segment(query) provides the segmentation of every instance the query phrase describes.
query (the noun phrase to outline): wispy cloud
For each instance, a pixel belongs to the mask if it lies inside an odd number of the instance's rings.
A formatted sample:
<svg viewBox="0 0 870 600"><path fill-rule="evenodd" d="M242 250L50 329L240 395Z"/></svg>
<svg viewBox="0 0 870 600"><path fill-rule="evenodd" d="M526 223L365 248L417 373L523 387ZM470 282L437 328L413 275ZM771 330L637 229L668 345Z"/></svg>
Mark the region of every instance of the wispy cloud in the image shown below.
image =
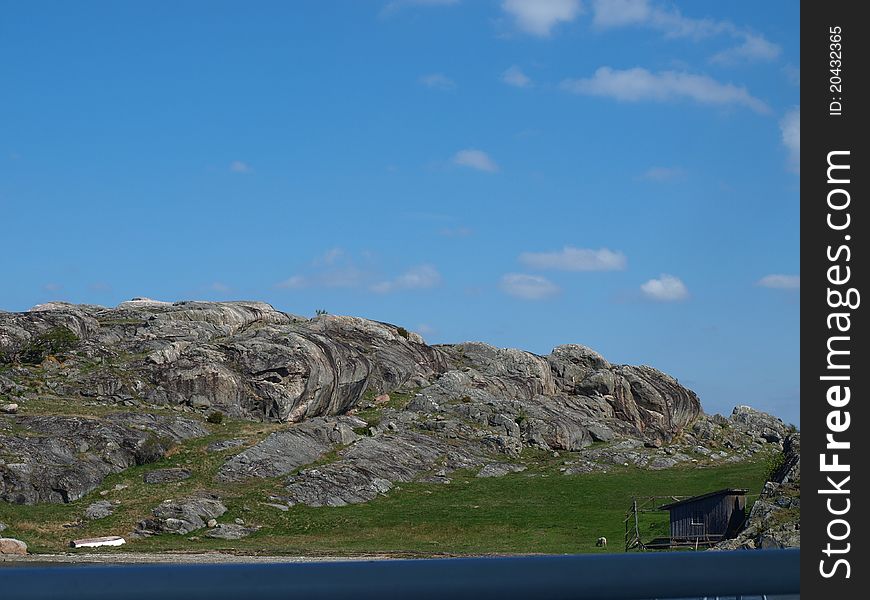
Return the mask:
<svg viewBox="0 0 870 600"><path fill-rule="evenodd" d="M642 179L659 183L664 183L682 180L687 176L685 170L679 167L651 167L642 174Z"/></svg>
<svg viewBox="0 0 870 600"><path fill-rule="evenodd" d="M501 279L500 287L503 292L511 296L527 300L540 300L548 298L558 294L560 290L558 286L546 278L541 276L525 274L512 273L504 275Z"/></svg>
<svg viewBox="0 0 870 600"><path fill-rule="evenodd" d="M772 289L789 290L796 290L800 289L800 275L769 274L763 277L757 282L759 286Z"/></svg>
<svg viewBox="0 0 870 600"><path fill-rule="evenodd" d="M532 85L532 80L517 66L512 66L503 72L501 79L505 84L522 88L528 87Z"/></svg>
<svg viewBox="0 0 870 600"><path fill-rule="evenodd" d="M473 230L467 227L459 227L447 228L443 228L439 231L439 235L446 237L453 238L459 238L468 237L473 234Z"/></svg>
<svg viewBox="0 0 870 600"><path fill-rule="evenodd" d="M404 290L414 290L427 289L435 287L441 283L442 279L440 274L435 267L428 265L421 265L412 268L395 278L391 280L382 281L375 284L370 287L371 291L379 293L387 293Z"/></svg>
<svg viewBox="0 0 870 600"><path fill-rule="evenodd" d="M452 161L454 164L486 172L493 173L498 171L499 167L491 157L486 152L476 149L465 149L459 151L453 156Z"/></svg>
<svg viewBox="0 0 870 600"><path fill-rule="evenodd" d="M276 284L275 288L286 289L329 288L358 288L368 284L372 281L373 275L370 268L359 266L356 260L341 247L333 247L311 260L307 268Z"/></svg>
<svg viewBox="0 0 870 600"><path fill-rule="evenodd" d="M234 173L245 174L252 172L250 165L242 161L237 160L230 163L229 170Z"/></svg>
<svg viewBox="0 0 870 600"><path fill-rule="evenodd" d="M650 0L592 0L593 25L601 29L627 27L631 26L648 28L659 31L667 38L687 38L699 40L716 36L726 36L740 42L735 46L722 51L711 57L712 61L721 64L734 64L742 62L772 61L778 58L782 49L759 34L737 26L728 21L705 18L694 18L685 16L675 7L655 3Z"/></svg>
<svg viewBox="0 0 870 600"><path fill-rule="evenodd" d="M64 289L62 284L55 283L47 283L42 286L43 290L48 292L55 293L59 292Z"/></svg>
<svg viewBox="0 0 870 600"><path fill-rule="evenodd" d="M620 70L605 66L598 68L592 77L584 79L567 79L562 82L561 87L570 92L578 94L607 97L626 102L654 101L663 102L690 100L700 104L722 106L734 105L746 107L759 113L768 113L770 109L764 102L754 97L743 87L739 87L729 83L721 83L708 76L674 71L665 71L654 73L639 67L624 70Z"/></svg>
<svg viewBox="0 0 870 600"><path fill-rule="evenodd" d="M651 279L640 286L641 291L645 297L654 301L665 302L681 301L687 298L689 294L686 285L678 278L674 276L666 274L662 274L658 279Z"/></svg>
<svg viewBox="0 0 870 600"><path fill-rule="evenodd" d="M221 293L225 293L231 291L231 287L226 284L221 282L214 282L208 286L211 291Z"/></svg>
<svg viewBox="0 0 870 600"><path fill-rule="evenodd" d="M510 15L518 29L533 36L548 37L551 33L553 28L560 23L572 22L578 15L582 13L583 7L580 0L503 0L502 9Z"/></svg>
<svg viewBox="0 0 870 600"><path fill-rule="evenodd" d="M742 34L743 42L736 46L724 50L717 53L711 57L711 62L723 65L732 65L747 62L770 62L777 59L781 53L781 48L777 45L769 41L762 36L755 34L746 33Z"/></svg>
<svg viewBox="0 0 870 600"><path fill-rule="evenodd" d="M453 90L456 86L454 81L442 73L431 73L420 77L419 80L420 84L431 89L444 90Z"/></svg>
<svg viewBox="0 0 870 600"><path fill-rule="evenodd" d="M326 288L355 288L364 285L371 277L370 273L352 265L330 268L318 273L293 275L287 279L276 284L276 288L287 289Z"/></svg>
<svg viewBox="0 0 870 600"><path fill-rule="evenodd" d="M604 271L621 270L625 268L627 260L624 254L620 252L616 252L606 248L595 249L585 249L566 246L560 251L539 253L527 252L522 253L519 258L520 263L531 268L550 270L579 271Z"/></svg>
<svg viewBox="0 0 870 600"><path fill-rule="evenodd" d="M335 264L346 257L347 255L344 249L339 247L333 247L320 256L314 259L313 264L317 266L322 265L330 266Z"/></svg>
<svg viewBox="0 0 870 600"><path fill-rule="evenodd" d="M786 113L780 121L780 126L782 137L782 141L789 154L789 163L790 169L797 173L800 173L800 107L797 106Z"/></svg>
<svg viewBox="0 0 870 600"><path fill-rule="evenodd" d="M723 21L686 17L675 7L664 7L656 5L649 0L592 0L593 25L602 29L632 26L641 26L658 30L668 37L701 39L724 33L728 33L736 29L733 24Z"/></svg>
<svg viewBox="0 0 870 600"><path fill-rule="evenodd" d="M796 65L788 64L783 67L783 72L789 82L793 85L800 86L800 68L795 66Z"/></svg>

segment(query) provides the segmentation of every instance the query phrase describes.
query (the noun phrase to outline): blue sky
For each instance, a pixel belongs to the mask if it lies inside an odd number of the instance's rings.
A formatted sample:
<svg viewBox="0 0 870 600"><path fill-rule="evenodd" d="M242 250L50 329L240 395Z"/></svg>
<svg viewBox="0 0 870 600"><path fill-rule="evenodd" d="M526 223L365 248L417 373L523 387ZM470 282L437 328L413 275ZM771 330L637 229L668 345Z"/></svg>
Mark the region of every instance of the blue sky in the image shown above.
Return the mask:
<svg viewBox="0 0 870 600"><path fill-rule="evenodd" d="M0 309L23 310L50 299L111 305L138 295L162 299L259 299L304 316L318 309L399 323L437 343L477 340L544 353L560 343L584 343L616 362L652 364L697 391L707 412L728 412L735 404L750 404L797 423L799 418L799 2L659 2L655 0L402 0L314 2L1 2L0 7L0 214L4 242L0 260Z"/></svg>

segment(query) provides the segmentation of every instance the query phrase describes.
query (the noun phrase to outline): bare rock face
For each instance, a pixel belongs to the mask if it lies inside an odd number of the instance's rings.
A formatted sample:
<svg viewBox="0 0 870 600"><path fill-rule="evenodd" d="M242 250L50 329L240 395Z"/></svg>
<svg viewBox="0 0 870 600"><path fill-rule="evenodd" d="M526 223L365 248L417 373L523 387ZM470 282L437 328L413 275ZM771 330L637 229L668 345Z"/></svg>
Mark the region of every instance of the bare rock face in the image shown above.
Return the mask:
<svg viewBox="0 0 870 600"><path fill-rule="evenodd" d="M434 436L408 431L395 434L390 433L362 439L347 450L340 459L324 466L307 469L287 479L287 495L286 500L289 505L304 504L311 506L340 506L368 501L389 491L396 482L409 482L434 469L442 461L445 471L481 465L481 457L470 456L465 452L452 450L446 441Z"/></svg>
<svg viewBox="0 0 870 600"><path fill-rule="evenodd" d="M198 422L187 419L155 416L141 413L117 413L100 419L68 416L30 416L0 417L0 454L3 458L0 468L0 500L20 504L34 504L40 502L66 503L76 500L97 487L107 475L135 465L145 464L160 459L166 451L181 441L205 435L206 431Z"/></svg>
<svg viewBox="0 0 870 600"><path fill-rule="evenodd" d="M116 402L136 400L154 405L177 405L198 410L214 410L249 419L294 422L313 417L342 414L359 405L364 393L425 388L437 380L446 394L474 397L480 391L502 400L529 402L538 397L553 400L551 408L575 422L590 422L600 417L621 422L611 429L668 440L701 414L698 397L666 375L649 367L614 366L589 348L577 345L560 346L548 357L475 343L430 347L417 335L391 325L356 318L325 315L309 320L277 311L267 304L254 302L190 302L160 303L140 298L113 308L53 303L23 313L0 313L0 356L8 363L54 351L64 354L63 378L32 377L49 392ZM572 402L584 406L581 419L573 408L558 409ZM588 437L575 431L569 446Z"/></svg>
<svg viewBox="0 0 870 600"><path fill-rule="evenodd" d="M336 419L315 418L295 425L287 430L274 433L258 444L230 458L220 469L217 478L223 481L238 481L252 477L273 477L288 474L300 467L315 461L337 446L354 442L357 437L349 423L350 419L343 417Z"/></svg>
<svg viewBox="0 0 870 600"><path fill-rule="evenodd" d="M578 466L609 463L593 442L621 443L630 439L657 449L701 425L698 441L714 423L702 413L697 395L655 368L614 365L593 350L579 345L557 346L548 357L474 342L429 347L418 335L396 326L353 317L322 315L312 319L284 313L260 302L160 302L139 298L112 308L51 302L24 313L0 313L0 393L21 407L17 416L0 416L0 498L12 502L69 502L94 489L108 473L155 460L174 443L206 434L200 419L214 412L241 419L287 424L260 442L226 459L216 480L227 484L253 477L286 477L287 504L338 505L368 501L397 483L416 480L448 481L453 470L516 462L526 447L552 452L587 453ZM55 399L124 410L100 419L27 415L28 402ZM623 448L619 457L665 469L682 461L653 449L646 453ZM157 408L194 414L200 420L151 416ZM760 416L741 413L735 427L754 427ZM247 442L213 444L208 451L228 452ZM180 517L157 517L155 531L172 529L162 521ZM329 454L330 464L305 468ZM502 473L502 468L490 467L484 473ZM767 422L771 440L778 430Z"/></svg>

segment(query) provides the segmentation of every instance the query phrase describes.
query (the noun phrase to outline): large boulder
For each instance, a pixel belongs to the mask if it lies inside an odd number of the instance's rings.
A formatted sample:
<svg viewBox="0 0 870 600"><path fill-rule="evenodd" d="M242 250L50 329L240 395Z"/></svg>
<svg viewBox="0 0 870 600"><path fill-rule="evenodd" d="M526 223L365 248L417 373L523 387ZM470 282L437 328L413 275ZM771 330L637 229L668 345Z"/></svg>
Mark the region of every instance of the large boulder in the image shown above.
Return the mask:
<svg viewBox="0 0 870 600"><path fill-rule="evenodd" d="M6 538L0 537L0 556L5 555L26 555L28 551L26 543L20 540L12 538Z"/></svg>
<svg viewBox="0 0 870 600"><path fill-rule="evenodd" d="M146 536L166 533L184 535L205 527L210 519L215 519L224 514L227 509L217 496L206 494L200 496L190 497L178 500L170 499L165 501L153 509L151 517L141 520L135 531L136 536Z"/></svg>

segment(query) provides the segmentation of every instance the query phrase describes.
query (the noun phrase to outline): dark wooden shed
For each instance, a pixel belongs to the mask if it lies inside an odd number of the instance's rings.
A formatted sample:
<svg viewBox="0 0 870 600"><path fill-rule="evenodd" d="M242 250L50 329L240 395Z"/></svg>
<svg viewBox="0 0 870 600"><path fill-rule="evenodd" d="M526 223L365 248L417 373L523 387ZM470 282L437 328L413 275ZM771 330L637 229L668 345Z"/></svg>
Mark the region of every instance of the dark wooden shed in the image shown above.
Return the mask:
<svg viewBox="0 0 870 600"><path fill-rule="evenodd" d="M692 497L661 506L660 509L669 511L671 545L690 545L694 546L709 545L736 536L742 526L746 516L746 489L728 488Z"/></svg>

